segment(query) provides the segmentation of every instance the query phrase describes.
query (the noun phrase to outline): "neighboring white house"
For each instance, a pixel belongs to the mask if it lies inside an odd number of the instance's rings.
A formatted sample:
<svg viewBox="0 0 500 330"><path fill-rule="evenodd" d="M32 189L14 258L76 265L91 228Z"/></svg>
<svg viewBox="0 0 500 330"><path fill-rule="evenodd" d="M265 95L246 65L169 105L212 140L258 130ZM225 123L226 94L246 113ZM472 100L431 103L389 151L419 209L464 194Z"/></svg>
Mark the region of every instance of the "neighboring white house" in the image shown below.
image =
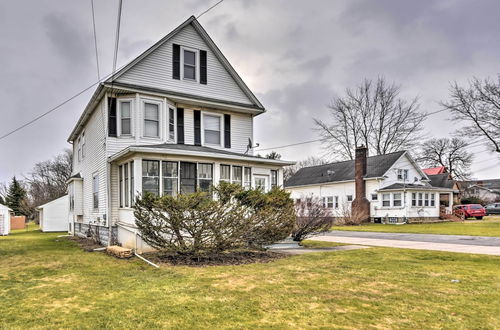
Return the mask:
<svg viewBox="0 0 500 330"><path fill-rule="evenodd" d="M265 112L264 107L250 90L196 19L191 17L119 71L114 76L99 85L73 130L68 140L73 146L73 175L70 179L68 189L71 227L69 232L85 236L90 229L99 233L102 240L109 242L109 233L125 247L134 247L136 242L136 229L132 206L136 197L147 191L160 195L173 195L207 190L221 181L238 183L246 187L258 187L266 190L283 184L283 166L294 163L253 156L254 117Z"/></svg>
<svg viewBox="0 0 500 330"><path fill-rule="evenodd" d="M64 196L37 207L39 213L40 229L44 232L69 232L69 199L68 195L64 195Z"/></svg>
<svg viewBox="0 0 500 330"><path fill-rule="evenodd" d="M0 236L7 235L10 233L10 215L12 211L10 208L2 204L0 204Z"/></svg>
<svg viewBox="0 0 500 330"><path fill-rule="evenodd" d="M428 178L406 150L393 153L369 157L365 157L366 171L359 179L366 189L365 196L369 203L369 215L371 221L393 223L435 221L440 218L440 195L445 194L449 195L452 202L454 189L430 186ZM327 208L331 209L333 216L343 216L346 211L350 211L351 202L356 198L355 183L355 160L350 160L329 164L302 168L285 183L285 189L291 192L291 197L295 199L301 199L305 197L319 197ZM448 204L446 208L450 213L452 205Z"/></svg>

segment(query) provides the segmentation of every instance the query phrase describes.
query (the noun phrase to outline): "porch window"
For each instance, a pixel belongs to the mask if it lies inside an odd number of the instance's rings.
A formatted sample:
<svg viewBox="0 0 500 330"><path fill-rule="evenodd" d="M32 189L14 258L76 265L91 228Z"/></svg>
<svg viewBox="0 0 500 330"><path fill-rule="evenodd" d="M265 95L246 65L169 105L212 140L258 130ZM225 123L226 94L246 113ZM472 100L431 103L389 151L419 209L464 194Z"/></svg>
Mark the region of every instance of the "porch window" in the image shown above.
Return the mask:
<svg viewBox="0 0 500 330"><path fill-rule="evenodd" d="M435 205L435 195L436 194L432 193L430 195L430 206L434 207Z"/></svg>
<svg viewBox="0 0 500 330"><path fill-rule="evenodd" d="M423 193L418 193L418 206L423 206Z"/></svg>
<svg viewBox="0 0 500 330"><path fill-rule="evenodd" d="M203 192L210 192L211 190L212 185L213 181L213 165L211 164L207 164L202 163L198 164L198 180L199 190Z"/></svg>
<svg viewBox="0 0 500 330"><path fill-rule="evenodd" d="M402 205L402 200L401 198L402 194L400 193L393 193L393 206L397 207Z"/></svg>
<svg viewBox="0 0 500 330"><path fill-rule="evenodd" d="M178 191L178 162L162 161L162 168L163 190L163 195L176 196Z"/></svg>
<svg viewBox="0 0 500 330"><path fill-rule="evenodd" d="M93 177L93 206L94 210L98 209L99 207L99 176L97 172Z"/></svg>
<svg viewBox="0 0 500 330"><path fill-rule="evenodd" d="M173 108L169 108L169 139L173 141L174 139L175 141L175 117L174 113L175 113Z"/></svg>
<svg viewBox="0 0 500 330"><path fill-rule="evenodd" d="M159 104L154 103L150 103L144 102L144 136L149 137L159 137Z"/></svg>
<svg viewBox="0 0 500 330"><path fill-rule="evenodd" d="M278 186L278 171L276 170L271 170L271 188L274 188Z"/></svg>
<svg viewBox="0 0 500 330"><path fill-rule="evenodd" d="M240 166L232 166L232 183L235 184L242 185L242 167Z"/></svg>
<svg viewBox="0 0 500 330"><path fill-rule="evenodd" d="M251 168L249 167L245 167L244 170L244 185L245 189L250 189L251 187Z"/></svg>
<svg viewBox="0 0 500 330"><path fill-rule="evenodd" d="M123 167L121 164L119 167L119 206L120 208L123 207Z"/></svg>
<svg viewBox="0 0 500 330"><path fill-rule="evenodd" d="M131 102L129 101L123 101L119 103L120 107L120 124L121 128L120 135L131 135Z"/></svg>
<svg viewBox="0 0 500 330"><path fill-rule="evenodd" d="M430 194L426 193L423 195L425 196L424 201L424 206L429 206L429 195Z"/></svg>
<svg viewBox="0 0 500 330"><path fill-rule="evenodd" d="M127 193L129 190L129 165L128 163L123 166L124 170L124 190L126 193L124 194L125 199L124 203L125 207L128 207L129 205L129 194Z"/></svg>
<svg viewBox="0 0 500 330"><path fill-rule="evenodd" d="M230 182L231 168L231 166L229 165L220 165L220 181L229 182Z"/></svg>
<svg viewBox="0 0 500 330"><path fill-rule="evenodd" d="M142 160L142 187L143 193L148 192L152 193L157 196L159 195L159 161L151 160Z"/></svg>
<svg viewBox="0 0 500 330"><path fill-rule="evenodd" d="M417 195L416 193L412 193L412 206L415 206L413 207L417 206Z"/></svg>
<svg viewBox="0 0 500 330"><path fill-rule="evenodd" d="M382 206L385 207L390 207L390 194L382 194Z"/></svg>
<svg viewBox="0 0 500 330"><path fill-rule="evenodd" d="M188 162L180 162L180 193L185 194L194 193L196 190L196 179L197 181L196 170L197 164Z"/></svg>
<svg viewBox="0 0 500 330"><path fill-rule="evenodd" d="M216 145L221 145L221 116L203 114L204 128L204 140L205 144Z"/></svg>

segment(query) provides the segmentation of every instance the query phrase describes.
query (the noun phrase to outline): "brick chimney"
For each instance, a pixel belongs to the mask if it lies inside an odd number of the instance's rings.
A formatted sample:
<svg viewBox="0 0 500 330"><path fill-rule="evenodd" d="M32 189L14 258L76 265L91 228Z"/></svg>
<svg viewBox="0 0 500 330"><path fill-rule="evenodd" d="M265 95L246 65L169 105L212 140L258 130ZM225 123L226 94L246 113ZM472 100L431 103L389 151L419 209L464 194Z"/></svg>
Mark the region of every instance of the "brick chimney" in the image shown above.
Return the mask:
<svg viewBox="0 0 500 330"><path fill-rule="evenodd" d="M370 203L366 197L366 183L364 179L367 171L367 147L363 146L356 147L355 154L355 198L352 203L351 208L352 215L356 214L356 217L361 217L363 222L370 222Z"/></svg>

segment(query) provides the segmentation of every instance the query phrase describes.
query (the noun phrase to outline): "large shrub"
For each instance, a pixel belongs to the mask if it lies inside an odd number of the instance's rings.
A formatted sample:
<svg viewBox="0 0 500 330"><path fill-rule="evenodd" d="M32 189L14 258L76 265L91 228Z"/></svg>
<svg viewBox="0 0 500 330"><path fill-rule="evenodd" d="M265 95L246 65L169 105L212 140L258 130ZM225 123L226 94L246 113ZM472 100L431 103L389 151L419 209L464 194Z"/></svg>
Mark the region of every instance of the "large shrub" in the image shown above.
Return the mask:
<svg viewBox="0 0 500 330"><path fill-rule="evenodd" d="M295 207L297 217L292 234L293 241L301 241L311 236L328 231L332 227L334 220L330 211L330 210L323 205L322 201L317 198L307 197L296 202Z"/></svg>
<svg viewBox="0 0 500 330"><path fill-rule="evenodd" d="M198 193L182 195L175 197L168 196L158 197L148 194L137 200L134 207L134 212L137 225L145 242L159 250L174 252L181 254L198 254L206 252L210 253L242 248L254 248L263 246L285 238L291 233L295 219L295 215L292 201L284 190L274 189L267 193L256 190L243 190L240 186L224 183L214 189L214 199L205 193Z"/></svg>

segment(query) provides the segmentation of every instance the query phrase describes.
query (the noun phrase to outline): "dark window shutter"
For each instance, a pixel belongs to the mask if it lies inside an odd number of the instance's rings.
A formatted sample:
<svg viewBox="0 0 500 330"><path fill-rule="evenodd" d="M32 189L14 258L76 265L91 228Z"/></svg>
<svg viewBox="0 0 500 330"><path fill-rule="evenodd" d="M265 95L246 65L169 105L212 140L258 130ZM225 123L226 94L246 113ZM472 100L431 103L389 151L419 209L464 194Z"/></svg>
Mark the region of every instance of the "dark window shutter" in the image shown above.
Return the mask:
<svg viewBox="0 0 500 330"><path fill-rule="evenodd" d="M117 100L113 97L109 97L108 100L108 136L112 137L116 137L117 135L117 109L116 105Z"/></svg>
<svg viewBox="0 0 500 330"><path fill-rule="evenodd" d="M194 144L200 146L201 146L201 111L198 110L194 110Z"/></svg>
<svg viewBox="0 0 500 330"><path fill-rule="evenodd" d="M184 109L182 108L177 108L177 143L180 144L184 144Z"/></svg>
<svg viewBox="0 0 500 330"><path fill-rule="evenodd" d="M203 84L207 84L207 52L203 50L200 50L200 83Z"/></svg>
<svg viewBox="0 0 500 330"><path fill-rule="evenodd" d="M176 44L173 44L173 79L175 79L179 80L180 78L180 46Z"/></svg>
<svg viewBox="0 0 500 330"><path fill-rule="evenodd" d="M224 114L224 144L225 148L231 148L231 116L228 114Z"/></svg>

